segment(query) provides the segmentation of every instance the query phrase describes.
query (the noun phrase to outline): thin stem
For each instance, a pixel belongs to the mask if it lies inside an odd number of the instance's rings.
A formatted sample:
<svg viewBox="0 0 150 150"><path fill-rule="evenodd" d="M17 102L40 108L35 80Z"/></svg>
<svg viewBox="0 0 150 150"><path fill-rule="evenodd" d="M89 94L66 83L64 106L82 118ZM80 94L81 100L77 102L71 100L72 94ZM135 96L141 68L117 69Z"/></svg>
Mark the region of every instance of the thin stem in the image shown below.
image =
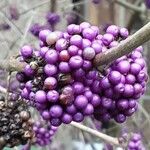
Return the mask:
<svg viewBox="0 0 150 150"><path fill-rule="evenodd" d="M30 8L29 9L22 12L19 14L22 15L28 13L28 12L38 8L50 2L48 1L50 0L46 0L46 1L40 3Z"/></svg>
<svg viewBox="0 0 150 150"><path fill-rule="evenodd" d="M22 34L22 39L20 45L21 48L24 44L26 38L31 25L35 14L34 10L33 12L32 10L30 14L31 18L30 16L28 23L27 21L27 26L26 26L23 36Z"/></svg>
<svg viewBox="0 0 150 150"><path fill-rule="evenodd" d="M107 142L113 145L120 146L121 146L119 143L118 139L114 137L112 137L103 133L97 131L88 127L81 124L75 122L71 122L71 125L79 129L89 133Z"/></svg>
<svg viewBox="0 0 150 150"><path fill-rule="evenodd" d="M55 0L51 0L51 5L50 10L52 13L56 12L57 6L56 8L57 4L57 1ZM51 25L52 31L56 30L55 29L55 25Z"/></svg>
<svg viewBox="0 0 150 150"><path fill-rule="evenodd" d="M150 126L150 118L148 112L144 109L142 105L138 105L139 108L142 112L147 120Z"/></svg>
<svg viewBox="0 0 150 150"><path fill-rule="evenodd" d="M7 90L5 102L6 106L8 102L9 93L10 89L10 82L11 76L11 72L9 72L7 79Z"/></svg>
<svg viewBox="0 0 150 150"><path fill-rule="evenodd" d="M144 10L140 7L134 5L126 1L120 0L116 0L113 2L120 4L118 5L122 5L124 7L137 12L144 12Z"/></svg>
<svg viewBox="0 0 150 150"><path fill-rule="evenodd" d="M17 32L21 35L23 34L23 33L18 26L14 23L2 12L0 12L0 16L4 17L5 21Z"/></svg>
<svg viewBox="0 0 150 150"><path fill-rule="evenodd" d="M50 10L51 12L55 12L56 10L56 0L51 0L51 5Z"/></svg>
<svg viewBox="0 0 150 150"><path fill-rule="evenodd" d="M97 55L94 60L95 67L96 66L106 65L112 62L118 58L122 57L120 56L126 55L133 51L136 48L149 40L150 40L150 22L148 23L140 29L137 32L130 36L126 39L118 44L119 45L108 50L107 51Z"/></svg>
<svg viewBox="0 0 150 150"><path fill-rule="evenodd" d="M16 44L18 41L19 39L20 41L20 37L19 37L15 40L14 40L10 46L10 49L14 49L13 48Z"/></svg>

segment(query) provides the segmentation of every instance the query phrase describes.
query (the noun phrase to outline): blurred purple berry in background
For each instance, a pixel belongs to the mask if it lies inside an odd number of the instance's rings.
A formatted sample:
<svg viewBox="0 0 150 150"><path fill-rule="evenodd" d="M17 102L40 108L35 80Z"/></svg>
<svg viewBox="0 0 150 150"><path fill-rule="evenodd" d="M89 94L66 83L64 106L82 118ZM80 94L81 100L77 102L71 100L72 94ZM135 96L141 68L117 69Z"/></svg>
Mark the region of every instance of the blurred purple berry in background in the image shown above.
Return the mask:
<svg viewBox="0 0 150 150"><path fill-rule="evenodd" d="M143 144L142 138L143 138L139 133L136 133L132 134L132 135L128 143L127 150L146 150L146 149Z"/></svg>
<svg viewBox="0 0 150 150"><path fill-rule="evenodd" d="M46 16L47 22L51 25L56 25L60 20L60 16L58 14L50 12L48 12Z"/></svg>
<svg viewBox="0 0 150 150"><path fill-rule="evenodd" d="M11 28L9 24L5 23L1 23L0 26L0 30L9 30Z"/></svg>
<svg viewBox="0 0 150 150"><path fill-rule="evenodd" d="M10 5L9 9L10 17L10 18L14 20L18 20L19 18L19 13L17 7L14 5Z"/></svg>
<svg viewBox="0 0 150 150"><path fill-rule="evenodd" d="M93 0L91 1L95 4L98 4L102 1L100 0Z"/></svg>
<svg viewBox="0 0 150 150"><path fill-rule="evenodd" d="M70 24L77 24L79 20L79 18L74 12L70 12L66 14L66 18L68 26Z"/></svg>
<svg viewBox="0 0 150 150"><path fill-rule="evenodd" d="M150 9L150 0L145 0L145 4L148 9Z"/></svg>
<svg viewBox="0 0 150 150"><path fill-rule="evenodd" d="M48 29L51 30L51 27L48 25L41 25L37 23L36 23L32 25L30 29L31 34L37 37L39 36L39 32L42 30Z"/></svg>

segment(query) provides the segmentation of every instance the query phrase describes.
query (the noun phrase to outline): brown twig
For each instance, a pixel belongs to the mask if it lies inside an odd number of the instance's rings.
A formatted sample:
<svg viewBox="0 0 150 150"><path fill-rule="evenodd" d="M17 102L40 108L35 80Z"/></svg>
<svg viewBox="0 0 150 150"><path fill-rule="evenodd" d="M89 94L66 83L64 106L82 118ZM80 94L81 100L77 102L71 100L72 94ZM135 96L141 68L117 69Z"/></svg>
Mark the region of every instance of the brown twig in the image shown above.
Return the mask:
<svg viewBox="0 0 150 150"><path fill-rule="evenodd" d="M55 0L51 0L50 10L52 13L56 12L57 6L56 8L57 4L57 1ZM52 30L54 31L55 29L55 25L51 25Z"/></svg>
<svg viewBox="0 0 150 150"><path fill-rule="evenodd" d="M137 47L141 45L149 40L150 40L150 22L148 23L140 29L137 32L130 36L115 47L110 49L107 51L97 55L94 60L94 63L96 67L99 66L106 65L112 62L118 58L119 58L124 55L129 54L131 52Z"/></svg>
<svg viewBox="0 0 150 150"><path fill-rule="evenodd" d="M56 10L56 0L51 0L51 5L50 10L51 12L55 12Z"/></svg>

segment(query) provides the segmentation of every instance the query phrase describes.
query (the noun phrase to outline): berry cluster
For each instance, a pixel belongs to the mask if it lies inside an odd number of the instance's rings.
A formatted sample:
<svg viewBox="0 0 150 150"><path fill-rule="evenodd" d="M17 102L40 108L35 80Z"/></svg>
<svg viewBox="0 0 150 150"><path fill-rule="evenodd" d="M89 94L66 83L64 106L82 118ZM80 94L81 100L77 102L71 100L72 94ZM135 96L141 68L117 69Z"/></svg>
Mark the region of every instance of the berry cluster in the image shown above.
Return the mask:
<svg viewBox="0 0 150 150"><path fill-rule="evenodd" d="M22 47L20 52L21 56L21 60L27 63L23 71L17 74L17 78L21 83L21 94L22 98L29 100L34 103L36 107L40 112L43 118L44 119L49 121L54 126L58 126L62 123L69 124L71 121L82 122L85 116L89 116L94 114L95 118L102 121L108 121L114 118L117 122L121 123L125 121L127 116L131 116L137 109L137 101L145 91L146 82L148 77L147 74L145 62L142 55L143 48L141 46L137 48L131 53L118 59L105 68L103 72L100 73L94 66L92 62L96 55L109 49L117 45L122 40L128 37L128 30L124 28L120 28L114 25L108 27L105 34L103 35L99 33L99 28L86 22L84 22L79 25L72 24L68 26L66 32L60 32L58 31L52 32L48 30L44 30L39 33L40 45L40 50L35 50L30 46L26 45Z"/></svg>
<svg viewBox="0 0 150 150"><path fill-rule="evenodd" d="M58 128L51 125L46 125L46 127L42 124L39 122L35 122L33 128L34 133L35 131L35 144L39 145L40 146L45 146L51 143L52 138L55 133L56 133L57 129Z"/></svg>
<svg viewBox="0 0 150 150"><path fill-rule="evenodd" d="M5 103L5 98L2 96L0 96L0 112L1 110L0 117L0 149L1 149L6 146L8 147L12 147L17 146L21 144L25 144L31 139L33 134L32 131L32 124L30 118L30 114L27 109L25 105L20 101L12 102L14 101L8 101L7 106Z"/></svg>
<svg viewBox="0 0 150 150"><path fill-rule="evenodd" d="M146 150L142 142L142 138L140 134L136 133L134 133L131 138L128 144L127 149L128 150Z"/></svg>

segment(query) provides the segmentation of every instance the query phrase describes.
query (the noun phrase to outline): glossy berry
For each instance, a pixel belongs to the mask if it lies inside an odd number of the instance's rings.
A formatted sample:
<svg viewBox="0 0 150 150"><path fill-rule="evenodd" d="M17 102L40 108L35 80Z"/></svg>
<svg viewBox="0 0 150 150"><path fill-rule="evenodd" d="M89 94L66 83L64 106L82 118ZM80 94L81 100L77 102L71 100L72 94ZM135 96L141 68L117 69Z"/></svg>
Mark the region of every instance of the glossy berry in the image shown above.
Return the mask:
<svg viewBox="0 0 150 150"><path fill-rule="evenodd" d="M31 47L27 45L26 45L22 47L21 50L21 54L24 58L28 58L32 56L33 51Z"/></svg>

